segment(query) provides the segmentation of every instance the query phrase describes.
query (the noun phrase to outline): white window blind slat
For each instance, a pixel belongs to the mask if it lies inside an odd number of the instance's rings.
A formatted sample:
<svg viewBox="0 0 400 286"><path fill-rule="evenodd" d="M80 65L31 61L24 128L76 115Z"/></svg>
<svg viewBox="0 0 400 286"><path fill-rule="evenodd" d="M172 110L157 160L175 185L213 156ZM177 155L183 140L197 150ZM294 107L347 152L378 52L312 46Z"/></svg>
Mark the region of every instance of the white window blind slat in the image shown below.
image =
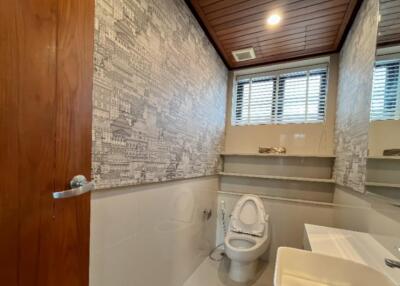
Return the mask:
<svg viewBox="0 0 400 286"><path fill-rule="evenodd" d="M323 122L325 117L326 96L327 84L327 66L300 70L278 74L271 74L267 76L264 74L255 74L247 76L241 76L237 79L235 84L232 123L234 125L280 124L291 123L308 123Z"/></svg>
<svg viewBox="0 0 400 286"><path fill-rule="evenodd" d="M370 119L371 121L380 120L400 120L400 59L394 60L385 60L376 62L373 77L373 85L371 102Z"/></svg>

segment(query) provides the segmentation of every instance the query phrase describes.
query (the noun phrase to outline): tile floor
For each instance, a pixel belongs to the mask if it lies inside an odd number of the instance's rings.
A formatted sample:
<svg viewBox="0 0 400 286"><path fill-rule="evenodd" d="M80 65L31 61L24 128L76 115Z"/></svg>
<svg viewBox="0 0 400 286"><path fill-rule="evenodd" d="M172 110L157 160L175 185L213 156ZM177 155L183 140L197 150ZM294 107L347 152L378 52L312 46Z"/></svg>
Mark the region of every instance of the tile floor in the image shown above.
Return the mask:
<svg viewBox="0 0 400 286"><path fill-rule="evenodd" d="M213 261L208 256L188 279L183 286L273 286L274 262L261 262L258 273L254 281L247 283L238 283L233 281L229 279L228 274L229 265L229 261L226 257L220 262Z"/></svg>

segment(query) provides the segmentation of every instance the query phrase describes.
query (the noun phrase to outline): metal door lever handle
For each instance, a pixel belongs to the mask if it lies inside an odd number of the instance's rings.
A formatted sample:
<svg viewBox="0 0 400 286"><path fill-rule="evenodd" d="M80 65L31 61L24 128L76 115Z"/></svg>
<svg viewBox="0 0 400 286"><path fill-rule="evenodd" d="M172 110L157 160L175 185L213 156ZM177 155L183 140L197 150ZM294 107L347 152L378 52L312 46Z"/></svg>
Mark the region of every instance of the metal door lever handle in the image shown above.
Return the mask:
<svg viewBox="0 0 400 286"><path fill-rule="evenodd" d="M71 189L64 191L57 192L53 192L53 198L56 199L60 199L74 197L84 194L91 191L95 189L95 183L93 182L88 182L84 176L82 175L78 175L73 178L70 183Z"/></svg>
<svg viewBox="0 0 400 286"><path fill-rule="evenodd" d="M391 259L386 258L385 260L385 264L390 267L393 268L400 268L400 261L396 261Z"/></svg>

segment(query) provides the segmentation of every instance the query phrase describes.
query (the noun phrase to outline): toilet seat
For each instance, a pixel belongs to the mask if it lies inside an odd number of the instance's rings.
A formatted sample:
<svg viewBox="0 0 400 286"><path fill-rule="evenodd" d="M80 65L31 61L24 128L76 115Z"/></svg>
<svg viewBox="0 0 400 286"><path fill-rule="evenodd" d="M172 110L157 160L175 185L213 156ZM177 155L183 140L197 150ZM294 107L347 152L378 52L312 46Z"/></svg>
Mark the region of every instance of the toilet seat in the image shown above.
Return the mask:
<svg viewBox="0 0 400 286"><path fill-rule="evenodd" d="M224 240L225 252L230 261L229 272L229 276L231 280L242 283L248 282L254 278L257 270L257 262L259 258L266 254L270 244L271 227L269 221L269 216L265 212L261 199L254 195L245 195L237 202L232 215L228 230Z"/></svg>
<svg viewBox="0 0 400 286"><path fill-rule="evenodd" d="M234 232L247 234L255 236L262 237L264 233L265 229L265 217L266 219L265 210L262 202L257 196L251 195L243 195L236 204L235 208L232 213L230 224L230 229Z"/></svg>

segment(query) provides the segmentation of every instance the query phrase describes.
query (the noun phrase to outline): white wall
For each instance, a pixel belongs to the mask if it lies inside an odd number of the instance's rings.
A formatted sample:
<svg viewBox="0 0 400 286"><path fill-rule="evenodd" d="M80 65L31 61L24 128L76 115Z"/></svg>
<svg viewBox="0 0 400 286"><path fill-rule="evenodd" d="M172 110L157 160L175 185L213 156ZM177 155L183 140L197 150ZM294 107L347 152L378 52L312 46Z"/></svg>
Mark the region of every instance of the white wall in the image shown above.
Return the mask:
<svg viewBox="0 0 400 286"><path fill-rule="evenodd" d="M400 120L385 120L381 121L374 121L370 122L369 126L368 137L368 147L370 156L380 156L383 154L383 150L387 149L391 149L400 148Z"/></svg>
<svg viewBox="0 0 400 286"><path fill-rule="evenodd" d="M330 59L326 119L324 123L308 124L263 125L231 126L232 100L233 82L234 76L232 71L229 76L228 83L227 115L225 141L225 152L232 153L257 153L259 146L279 146L286 147L287 153L296 154L334 154L334 130L336 101L337 83L337 55L332 55Z"/></svg>
<svg viewBox="0 0 400 286"><path fill-rule="evenodd" d="M216 214L216 201L218 185L218 178L214 176L194 179L124 188L94 192L92 196L90 270L90 286L121 286L125 285L146 286L154 285L173 286L181 285L204 259L215 244L216 215L206 222L202 217L202 213L205 208L212 208L214 214Z"/></svg>

